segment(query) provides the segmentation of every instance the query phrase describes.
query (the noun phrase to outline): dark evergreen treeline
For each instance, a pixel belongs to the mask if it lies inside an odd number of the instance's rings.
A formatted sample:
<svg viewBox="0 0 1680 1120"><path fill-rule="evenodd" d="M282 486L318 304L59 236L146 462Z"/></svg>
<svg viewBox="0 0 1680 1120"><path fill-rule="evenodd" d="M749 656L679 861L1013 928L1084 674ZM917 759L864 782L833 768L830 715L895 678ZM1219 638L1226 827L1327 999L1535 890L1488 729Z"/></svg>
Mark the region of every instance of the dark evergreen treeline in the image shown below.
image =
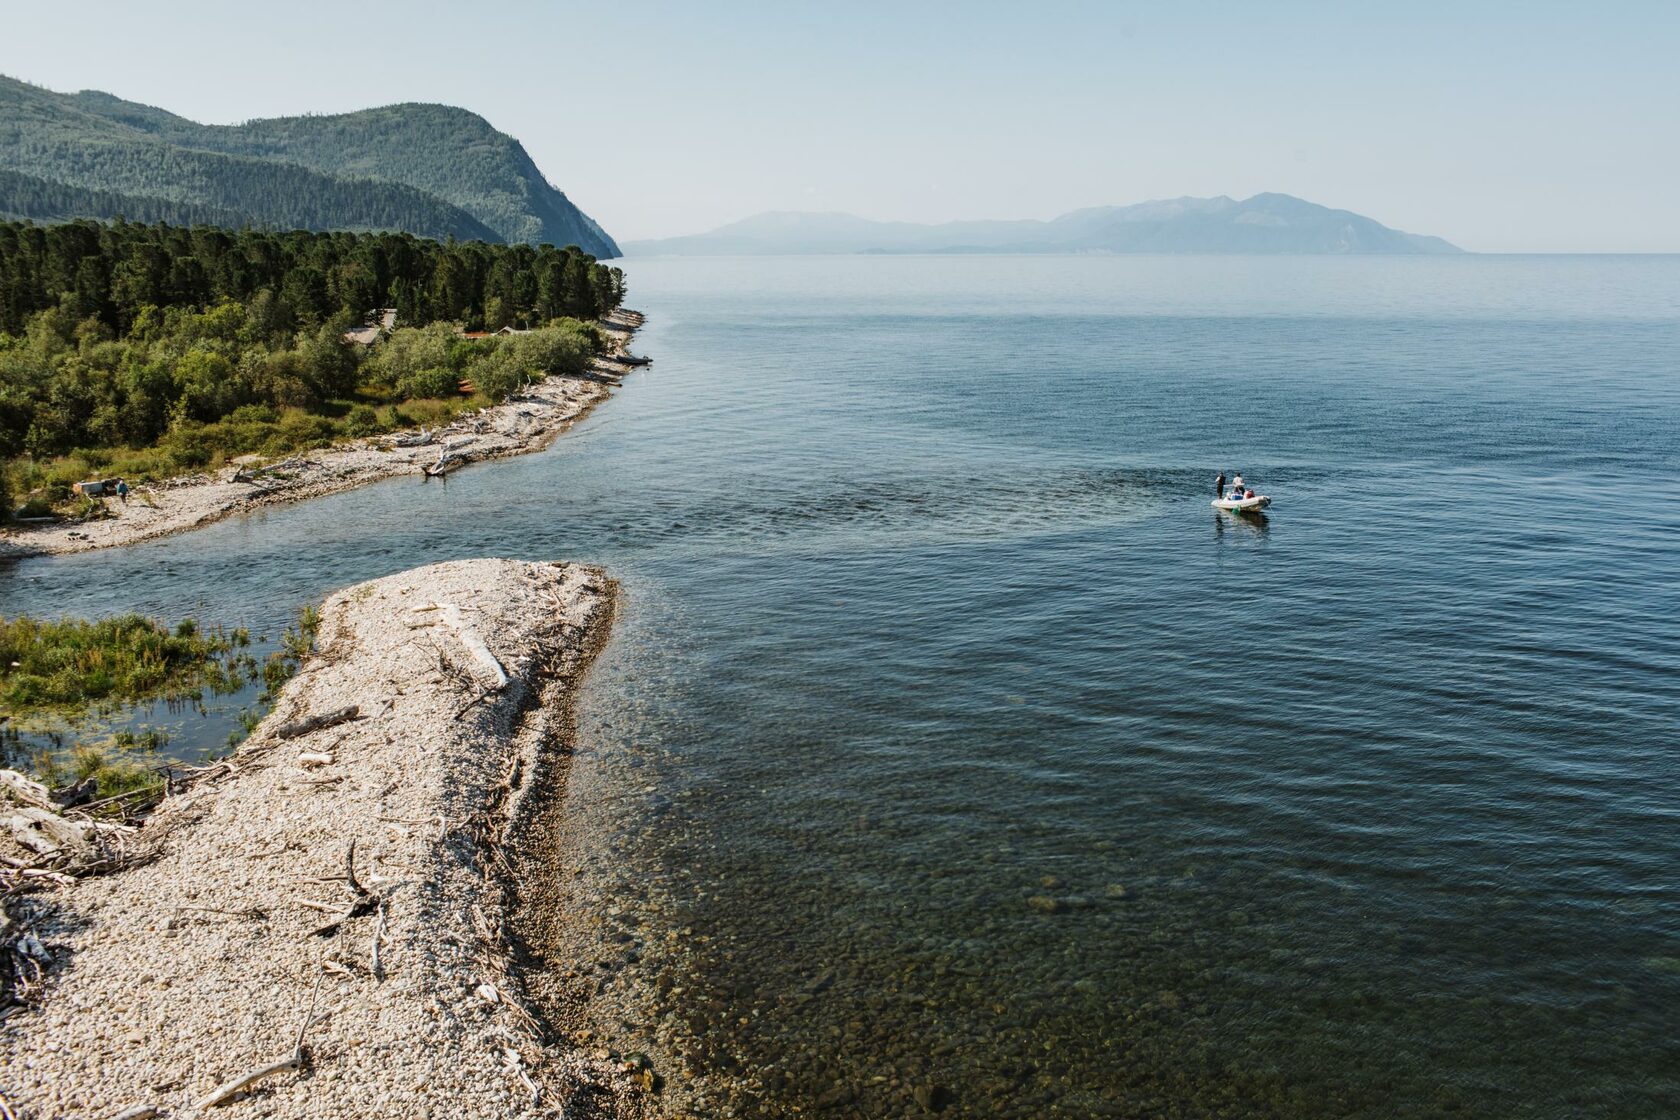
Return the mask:
<svg viewBox="0 0 1680 1120"><path fill-rule="evenodd" d="M247 216L231 209L205 204L74 186L0 168L0 218L55 222L81 218L109 219L119 217L138 222L165 222L178 225L216 225L236 227L252 224Z"/></svg>
<svg viewBox="0 0 1680 1120"><path fill-rule="evenodd" d="M617 307L624 296L622 270L600 264L580 250L473 242L440 243L405 234L277 232L84 221L46 227L16 222L0 223L0 332L21 333L32 313L58 307L76 322L92 318L119 335L128 333L147 308L206 307L226 301L249 302L264 292L265 316L309 326L343 314L358 322L374 307L397 307L401 323L417 326L444 319L483 329L546 322L559 316L591 320Z"/></svg>

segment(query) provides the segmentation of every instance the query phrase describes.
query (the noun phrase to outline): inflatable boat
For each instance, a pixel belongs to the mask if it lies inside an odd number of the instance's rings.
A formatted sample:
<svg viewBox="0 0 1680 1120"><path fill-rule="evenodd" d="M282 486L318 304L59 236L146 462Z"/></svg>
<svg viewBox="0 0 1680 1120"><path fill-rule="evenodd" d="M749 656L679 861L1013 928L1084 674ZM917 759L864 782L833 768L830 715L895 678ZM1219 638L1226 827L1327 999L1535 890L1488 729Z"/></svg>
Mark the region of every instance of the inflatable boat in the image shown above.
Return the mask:
<svg viewBox="0 0 1680 1120"><path fill-rule="evenodd" d="M1271 498L1261 495L1256 495L1249 497L1242 497L1216 498L1211 503L1214 508L1231 512L1256 512L1266 509L1271 503Z"/></svg>

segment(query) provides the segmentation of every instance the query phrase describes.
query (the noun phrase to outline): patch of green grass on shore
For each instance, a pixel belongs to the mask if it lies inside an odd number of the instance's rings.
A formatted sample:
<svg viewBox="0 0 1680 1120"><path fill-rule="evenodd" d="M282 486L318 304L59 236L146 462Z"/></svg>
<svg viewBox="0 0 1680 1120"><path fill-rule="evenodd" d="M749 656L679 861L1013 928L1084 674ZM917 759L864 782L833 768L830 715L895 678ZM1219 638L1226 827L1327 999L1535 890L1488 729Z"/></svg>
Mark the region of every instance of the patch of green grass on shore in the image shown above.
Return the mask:
<svg viewBox="0 0 1680 1120"><path fill-rule="evenodd" d="M261 699L265 705L271 704L285 683L293 677L313 649L320 623L320 611L312 605L306 605L298 611L296 626L286 628L280 640L280 649L270 654L261 671L264 689Z"/></svg>
<svg viewBox="0 0 1680 1120"><path fill-rule="evenodd" d="M78 619L41 620L27 616L0 619L0 713L14 718L49 714L71 719L95 707L165 698L198 699L206 689L219 693L236 691L257 667L245 649L251 638L245 630L202 632L190 618L171 628L135 613L94 621Z"/></svg>
<svg viewBox="0 0 1680 1120"><path fill-rule="evenodd" d="M0 618L0 764L28 769L49 788L62 789L93 779L97 799L161 788L172 760L164 751L168 733L146 726L99 733L125 707L163 698L173 701L201 701L206 690L225 695L257 681L264 687L254 706L236 714L239 727L229 735L228 748L232 750L259 725L282 688L312 651L321 616L315 606L305 606L280 637L279 647L260 663L247 651L251 638L245 630L203 632L190 618L171 629L134 613L98 621L63 619L49 622L26 617ZM20 741L20 731L52 744L35 750Z"/></svg>

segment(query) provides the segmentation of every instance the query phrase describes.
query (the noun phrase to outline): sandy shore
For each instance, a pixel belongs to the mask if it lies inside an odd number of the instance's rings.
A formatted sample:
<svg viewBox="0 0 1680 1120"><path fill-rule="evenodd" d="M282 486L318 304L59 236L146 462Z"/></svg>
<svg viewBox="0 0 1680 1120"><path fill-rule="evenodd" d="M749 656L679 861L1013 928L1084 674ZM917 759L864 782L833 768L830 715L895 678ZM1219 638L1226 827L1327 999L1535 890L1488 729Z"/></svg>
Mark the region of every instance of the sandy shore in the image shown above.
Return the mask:
<svg viewBox="0 0 1680 1120"><path fill-rule="evenodd" d="M115 518L0 529L0 559L76 552L130 544L195 528L231 515L264 506L325 495L399 475L416 474L439 458L438 444L403 448L396 439L406 433L390 433L300 455L305 464L282 477L266 476L254 481L235 481L235 468L138 488L126 504L105 500ZM598 403L630 368L618 360L643 316L622 308L604 323L612 343L609 354L595 360L587 377L549 377L522 396L460 420L440 434L440 441L459 447L456 457L466 462L506 457L541 450Z"/></svg>
<svg viewBox="0 0 1680 1120"><path fill-rule="evenodd" d="M562 1026L528 995L527 970L545 968L540 948L521 942L522 915L553 906L542 872L557 865L552 839L529 826L564 791L571 745L573 692L610 628L615 588L599 569L495 560L443 563L338 591L325 604L315 652L239 752L166 800L133 837L134 862L122 869L23 897L13 910L51 956L39 1001L0 1022L0 1087L21 1116L524 1117L641 1117L647 1107L635 1084L649 1075L607 1053L567 1044ZM222 1106L209 1100L243 1075L280 1066ZM293 736L299 721L352 707L356 718Z"/></svg>

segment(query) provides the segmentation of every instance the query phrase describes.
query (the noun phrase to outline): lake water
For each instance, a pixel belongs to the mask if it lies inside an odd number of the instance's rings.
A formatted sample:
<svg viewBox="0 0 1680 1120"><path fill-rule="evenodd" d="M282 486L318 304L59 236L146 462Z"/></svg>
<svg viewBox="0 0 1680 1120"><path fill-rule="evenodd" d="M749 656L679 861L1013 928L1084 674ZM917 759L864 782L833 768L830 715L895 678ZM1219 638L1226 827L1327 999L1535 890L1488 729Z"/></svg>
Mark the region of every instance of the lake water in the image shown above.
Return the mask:
<svg viewBox="0 0 1680 1120"><path fill-rule="evenodd" d="M623 582L625 610L587 692L568 809L579 927L565 966L612 1044L651 1055L673 1110L742 1115L971 1116L1670 1117L1680 1113L1680 445L1680 258L868 258L627 261L632 304L651 315L636 347L657 361L547 453L459 472L444 486L403 479L119 552L25 562L0 571L5 610L142 611L277 632L298 607L337 586L432 561L485 554L599 561ZM1276 502L1265 522L1212 513L1217 470L1239 470ZM225 739L225 712L177 728L183 750Z"/></svg>

